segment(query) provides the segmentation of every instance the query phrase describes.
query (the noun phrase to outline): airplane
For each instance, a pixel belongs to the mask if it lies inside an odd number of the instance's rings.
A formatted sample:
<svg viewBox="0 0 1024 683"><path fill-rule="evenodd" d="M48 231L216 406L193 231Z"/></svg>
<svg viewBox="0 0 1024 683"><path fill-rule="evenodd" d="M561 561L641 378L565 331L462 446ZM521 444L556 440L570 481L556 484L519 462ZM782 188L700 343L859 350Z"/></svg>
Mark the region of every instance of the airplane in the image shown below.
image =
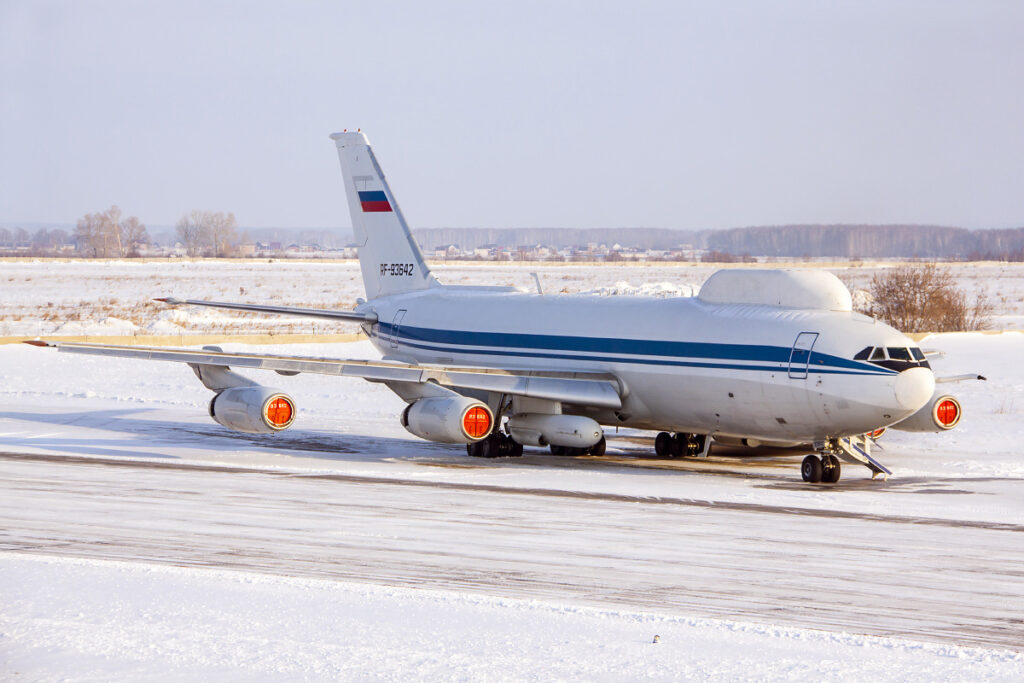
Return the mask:
<svg viewBox="0 0 1024 683"><path fill-rule="evenodd" d="M399 421L411 434L436 443L464 444L470 457L522 456L524 446L548 448L557 455L602 455L606 449L605 426L657 431L654 450L659 457L708 456L713 443L749 446L805 446L811 451L800 464L804 482L838 482L842 461L866 465L873 477L892 473L871 454L874 441L887 427L940 432L955 427L963 413L959 401L940 389L924 350L896 329L853 311L850 292L835 275L821 270L733 269L716 271L693 297L666 298L553 295L510 287L443 285L430 271L364 132L331 134L337 149L366 293L353 310L326 310L174 298L158 299L165 303L320 318L357 323L383 357L375 361L222 352L217 346L200 350L35 341L27 342L63 352L187 363L213 395L208 413L220 425L244 433L276 433L293 425L297 403L287 393L257 383L230 368L264 369L286 376L305 372L357 377L385 385L407 403Z"/></svg>

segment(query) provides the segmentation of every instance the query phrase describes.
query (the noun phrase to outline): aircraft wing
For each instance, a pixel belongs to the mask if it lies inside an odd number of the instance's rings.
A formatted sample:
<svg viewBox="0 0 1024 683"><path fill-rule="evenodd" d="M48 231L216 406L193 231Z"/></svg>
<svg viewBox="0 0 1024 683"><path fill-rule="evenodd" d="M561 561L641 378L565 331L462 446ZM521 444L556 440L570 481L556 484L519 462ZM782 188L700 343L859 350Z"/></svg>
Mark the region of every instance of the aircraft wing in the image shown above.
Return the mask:
<svg viewBox="0 0 1024 683"><path fill-rule="evenodd" d="M272 370L285 375L311 373L363 378L370 381L416 383L433 382L444 387L470 389L563 402L572 404L617 409L621 407L624 388L617 378L605 373L550 372L535 370L464 368L385 361L355 360L224 352L206 349L201 350L63 342L27 341L31 345L56 348L58 352L180 362L196 365Z"/></svg>
<svg viewBox="0 0 1024 683"><path fill-rule="evenodd" d="M378 321L375 313L360 313L353 311L342 311L319 309L310 309L251 304L221 302L202 300L182 300L171 297L154 299L172 306L191 305L202 306L250 312L276 313L275 314L342 320L356 322L365 322L374 323Z"/></svg>

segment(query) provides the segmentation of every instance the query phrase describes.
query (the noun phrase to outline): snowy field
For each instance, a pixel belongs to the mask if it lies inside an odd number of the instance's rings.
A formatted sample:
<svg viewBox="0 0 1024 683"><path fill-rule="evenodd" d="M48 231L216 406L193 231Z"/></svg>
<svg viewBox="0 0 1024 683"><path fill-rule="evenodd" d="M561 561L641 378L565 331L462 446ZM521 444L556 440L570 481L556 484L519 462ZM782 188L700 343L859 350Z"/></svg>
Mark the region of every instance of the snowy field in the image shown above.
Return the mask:
<svg viewBox="0 0 1024 683"><path fill-rule="evenodd" d="M979 372L990 380L951 385L967 414L950 434L886 433L878 457L896 473L887 481L871 480L867 469L845 465L839 484L808 486L799 480L800 451L715 449L708 460L656 460L650 432L611 432L605 457L563 458L532 448L520 459L470 460L462 448L426 443L411 436L397 423L402 402L383 387L351 379L250 373L255 379L292 393L300 408L294 427L275 436L234 435L205 414L210 395L185 366L71 355L14 343L0 347L0 678L19 680L195 679L496 680L528 679L649 680L1024 680L1024 457L1019 444L1024 413L1024 333L935 335L921 345L947 354L934 364L939 375ZM355 264L127 263L6 264L0 302L10 334L40 309L72 310L103 297L121 302L176 295L316 306L351 305L361 288ZM714 269L692 266L567 266L540 270L546 291L680 291L697 286ZM439 268L443 282L529 285L527 272L503 265ZM377 357L368 342L258 347L259 352L358 358ZM958 277L1007 268L1006 277L975 285L1017 293L1023 268L963 265ZM236 328L190 312L189 331ZM98 335L99 313L85 307L81 330ZM278 321L245 319L242 329L278 329ZM161 311L140 308L138 328ZM1003 320L1021 313L1007 303Z"/></svg>
<svg viewBox="0 0 1024 683"><path fill-rule="evenodd" d="M357 262L237 261L114 261L0 260L0 336L145 334L168 335L218 332L241 333L297 333L351 331L347 326L305 319L270 317L197 309L169 309L151 299L168 296L322 308L351 308L364 292ZM443 283L509 285L532 290L535 286L529 273L538 272L546 293L643 294L666 296L692 295L721 264L526 264L465 263L457 265L432 265L437 276ZM992 329L1024 329L1024 264L968 263L948 265L968 293L985 292L995 311ZM866 287L873 275L893 263L856 264L799 263L782 266L828 268L855 289Z"/></svg>
<svg viewBox="0 0 1024 683"><path fill-rule="evenodd" d="M939 335L923 344L946 351L939 373L982 372L990 382L957 385L967 413L961 426L949 435L888 433L880 456L896 473L889 481L871 480L866 469L846 466L839 485L807 487L798 476L799 452L717 450L708 461L652 459L650 434L622 430L603 458L560 458L532 449L522 459L469 460L462 449L417 441L398 425L400 401L379 385L322 376L260 378L293 394L301 408L294 428L277 436L234 435L205 416L209 394L182 365L64 355L18 344L0 347L0 527L0 671L30 679L190 678L209 672L220 678L417 679L885 679L1020 680L1024 675L1024 495L1024 461L1018 445L1024 403L1024 333ZM371 358L368 342L260 347L265 352Z"/></svg>

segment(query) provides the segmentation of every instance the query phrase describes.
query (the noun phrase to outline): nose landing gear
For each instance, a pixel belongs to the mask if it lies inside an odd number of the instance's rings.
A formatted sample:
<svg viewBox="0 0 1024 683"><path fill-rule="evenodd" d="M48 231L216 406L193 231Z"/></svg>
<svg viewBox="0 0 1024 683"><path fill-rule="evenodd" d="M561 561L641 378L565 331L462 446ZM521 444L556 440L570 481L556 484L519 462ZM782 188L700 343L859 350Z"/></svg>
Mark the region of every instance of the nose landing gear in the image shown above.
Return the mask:
<svg viewBox="0 0 1024 683"><path fill-rule="evenodd" d="M814 443L814 448L821 453L821 457L812 454L804 458L801 467L803 481L810 483L836 483L840 476L840 458L848 462L863 464L871 470L873 479L880 475L885 479L892 472L871 455L871 446L873 440L870 434L850 437L832 438Z"/></svg>

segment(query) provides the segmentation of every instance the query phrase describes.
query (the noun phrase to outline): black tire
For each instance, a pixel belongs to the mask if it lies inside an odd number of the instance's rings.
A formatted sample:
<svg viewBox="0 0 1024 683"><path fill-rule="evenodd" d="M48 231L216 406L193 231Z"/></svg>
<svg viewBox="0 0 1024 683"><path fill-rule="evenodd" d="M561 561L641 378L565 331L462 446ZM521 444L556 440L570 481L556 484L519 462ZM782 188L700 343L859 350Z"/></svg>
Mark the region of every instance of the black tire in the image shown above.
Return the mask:
<svg viewBox="0 0 1024 683"><path fill-rule="evenodd" d="M672 435L667 432L661 432L656 436L655 443L655 452L657 456L662 458L667 457L672 457L672 445L673 439Z"/></svg>
<svg viewBox="0 0 1024 683"><path fill-rule="evenodd" d="M523 444L517 442L509 436L508 438L508 442L510 446L508 457L521 457L523 454Z"/></svg>
<svg viewBox="0 0 1024 683"><path fill-rule="evenodd" d="M502 443L498 435L492 434L478 442L478 457L487 458L494 458L501 457L503 453Z"/></svg>
<svg viewBox="0 0 1024 683"><path fill-rule="evenodd" d="M551 454L560 456L562 455L566 455L566 448L562 446L551 444L550 448Z"/></svg>
<svg viewBox="0 0 1024 683"><path fill-rule="evenodd" d="M675 458L683 457L687 452L686 444L687 442L686 435L677 433L678 434L673 435L671 443L670 457Z"/></svg>
<svg viewBox="0 0 1024 683"><path fill-rule="evenodd" d="M835 483L839 481L841 474L841 469L840 460L834 455L829 454L822 457L823 465L822 482L827 483Z"/></svg>
<svg viewBox="0 0 1024 683"><path fill-rule="evenodd" d="M606 451L606 438L602 435L601 439L594 445L588 449L588 454L594 456L603 456Z"/></svg>
<svg viewBox="0 0 1024 683"><path fill-rule="evenodd" d="M801 466L801 473L804 481L810 483L817 483L821 482L823 473L823 467L821 459L816 455L811 454L805 457Z"/></svg>

